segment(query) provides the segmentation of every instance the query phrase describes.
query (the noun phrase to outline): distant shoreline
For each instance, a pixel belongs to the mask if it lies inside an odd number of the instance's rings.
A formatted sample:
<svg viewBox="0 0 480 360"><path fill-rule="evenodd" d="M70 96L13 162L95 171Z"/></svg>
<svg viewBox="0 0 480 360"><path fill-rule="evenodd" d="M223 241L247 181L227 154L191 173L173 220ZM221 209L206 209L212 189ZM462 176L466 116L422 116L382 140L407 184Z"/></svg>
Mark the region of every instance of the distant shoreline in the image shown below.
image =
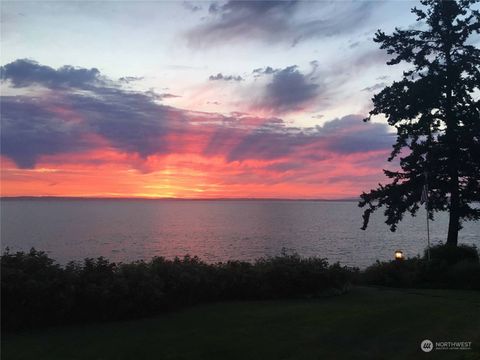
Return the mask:
<svg viewBox="0 0 480 360"><path fill-rule="evenodd" d="M314 198L310 199L300 198L157 198L135 197L74 197L76 196L68 197L46 196L14 196L0 197L0 201L7 201L20 200L27 201L34 200L32 201L50 200L69 201L73 200L88 201L104 200L113 201L145 201L143 200L152 201L293 201L300 202L298 201L311 202L356 202L360 200L359 198L329 199Z"/></svg>

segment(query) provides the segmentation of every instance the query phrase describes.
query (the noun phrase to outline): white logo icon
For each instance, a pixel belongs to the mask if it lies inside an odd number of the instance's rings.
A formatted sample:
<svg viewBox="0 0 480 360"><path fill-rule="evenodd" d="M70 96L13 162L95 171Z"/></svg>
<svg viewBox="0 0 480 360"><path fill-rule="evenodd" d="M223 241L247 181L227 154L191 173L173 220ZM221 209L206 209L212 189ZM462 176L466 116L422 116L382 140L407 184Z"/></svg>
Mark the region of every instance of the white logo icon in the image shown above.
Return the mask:
<svg viewBox="0 0 480 360"><path fill-rule="evenodd" d="M433 350L433 342L427 339L425 340L423 340L420 345L421 350L425 352L429 352Z"/></svg>

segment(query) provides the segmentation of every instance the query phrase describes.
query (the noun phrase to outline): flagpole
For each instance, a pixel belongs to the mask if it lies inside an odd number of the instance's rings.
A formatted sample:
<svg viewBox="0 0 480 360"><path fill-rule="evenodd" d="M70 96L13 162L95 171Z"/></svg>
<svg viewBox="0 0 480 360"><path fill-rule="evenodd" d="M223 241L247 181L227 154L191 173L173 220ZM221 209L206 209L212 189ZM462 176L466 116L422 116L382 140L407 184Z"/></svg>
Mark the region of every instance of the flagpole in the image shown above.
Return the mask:
<svg viewBox="0 0 480 360"><path fill-rule="evenodd" d="M426 214L427 234L427 258L429 262L430 260L430 243L429 224L429 198L428 194L429 190L428 183L428 174L429 173L425 172L425 183L424 187L425 193L425 202Z"/></svg>
<svg viewBox="0 0 480 360"><path fill-rule="evenodd" d="M424 171L425 181L424 187L425 195L425 201L427 229L427 258L429 263L431 259L430 248L430 243L429 220L429 187L428 170L429 152L432 138L431 127L429 122L428 124L428 130L427 147L427 151L425 155L425 173Z"/></svg>
<svg viewBox="0 0 480 360"><path fill-rule="evenodd" d="M428 205L428 201L426 206L427 222L427 245L428 243L427 250L427 256L429 262L430 260L430 242L429 225L429 220Z"/></svg>

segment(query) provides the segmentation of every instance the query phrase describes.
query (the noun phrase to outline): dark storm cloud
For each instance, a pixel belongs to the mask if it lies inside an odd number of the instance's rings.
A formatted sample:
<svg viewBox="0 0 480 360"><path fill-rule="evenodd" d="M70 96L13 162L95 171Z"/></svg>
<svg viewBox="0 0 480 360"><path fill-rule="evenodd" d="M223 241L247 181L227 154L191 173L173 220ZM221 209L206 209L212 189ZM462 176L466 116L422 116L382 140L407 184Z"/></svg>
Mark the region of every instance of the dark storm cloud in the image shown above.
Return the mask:
<svg viewBox="0 0 480 360"><path fill-rule="evenodd" d="M171 97L175 95L164 94L153 96L147 93L130 92L115 86L105 86L104 82L96 81L101 76L97 70L78 69L70 66L65 66L57 70L31 61L18 60L2 67L2 81L8 81L16 88L38 85L53 89L51 93L37 97L21 96L1 96L2 111L2 153L14 160L19 167L34 167L39 156L80 151L88 148L93 149L98 146L95 136L105 138L115 148L123 152L136 153L144 157L154 154L167 152L168 147L164 137L174 128L181 133L185 116L183 111L158 104L154 101L161 97Z"/></svg>
<svg viewBox="0 0 480 360"><path fill-rule="evenodd" d="M174 126L180 132L182 127L181 123L184 116L182 112L169 107L157 104L149 97L139 93L130 93L122 90L105 88L107 89L97 89L95 96L88 96L72 94L65 100L70 107L74 109L78 115L82 116L90 131L107 139L113 146L121 151L138 154L143 157L168 151L168 145L164 138Z"/></svg>
<svg viewBox="0 0 480 360"><path fill-rule="evenodd" d="M206 18L206 23L199 25L186 34L188 39L192 46L209 46L228 42L232 40L247 39L261 40L272 43L277 42L284 42L294 45L303 40L314 37L331 36L344 33L348 33L360 26L367 20L375 5L369 2L354 2L344 5L340 8L335 8L335 4L323 2L275 1L229 1L222 5L215 3L210 6L209 10L210 16ZM296 17L301 7L307 10L317 10L320 5L324 11L323 17L313 19L307 16Z"/></svg>
<svg viewBox="0 0 480 360"><path fill-rule="evenodd" d="M321 86L310 81L309 76L301 73L296 66L291 66L280 70L271 71L269 67L263 70L263 73L269 73L273 74L271 81L266 85L264 93L254 106L257 108L269 110L276 113L283 113L298 110L304 105L315 98L323 88Z"/></svg>
<svg viewBox="0 0 480 360"><path fill-rule="evenodd" d="M80 127L69 124L44 107L44 102L40 99L27 97L7 96L1 96L1 129L0 135L1 143L1 153L14 161L19 168L33 168L39 156L44 155L51 155L60 153L87 150L90 146L84 138L85 131Z"/></svg>
<svg viewBox="0 0 480 360"><path fill-rule="evenodd" d="M145 93L127 91L107 79L103 82L93 81L101 75L83 77L91 80L79 81L79 74L88 74L89 70L80 69L70 72L72 79L65 75L65 69L75 69L71 67L63 67L57 70L29 62L32 68L22 72L21 81L10 72L3 78L16 88L38 85L42 85L49 90L39 92L36 96L27 95L1 96L1 153L11 159L21 168L33 168L42 156L85 152L98 149L113 148L121 153L136 154L142 159L155 154L185 153L192 150L186 142L193 141L204 156L221 156L228 162L252 159L273 160L292 157L289 162L322 161L329 152L341 155L389 148L392 141L385 125L361 122L362 116L350 116L328 122L319 127L302 129L289 126L279 118L259 118L237 113L228 117L213 113L197 113L158 104L155 97ZM293 66L274 73L264 101L270 106L294 108L316 95L317 86L309 83ZM31 69L40 69L41 76ZM10 70L9 63L2 68ZM82 84L91 84L85 89ZM283 168L278 164L277 172Z"/></svg>
<svg viewBox="0 0 480 360"><path fill-rule="evenodd" d="M285 158L294 159L297 164L300 160L309 161L322 161L332 154L345 155L381 150L389 150L393 142L393 137L388 131L388 126L384 124L366 123L362 122L363 116L357 115L350 115L327 122L322 126L317 126L313 128L300 129L287 126L282 120L265 120L264 124L251 131L247 131L233 127L227 128L219 128L205 149L205 155L210 156L222 154L226 154L226 161L244 161L249 159L266 160L275 160Z"/></svg>
<svg viewBox="0 0 480 360"><path fill-rule="evenodd" d="M394 138L392 134L388 132L388 125L377 123L362 123L362 116L354 115L349 115L342 118L333 120L325 123L322 127L317 127L318 133L324 137L328 149L336 153L347 154L379 150L385 149L389 149L393 143Z"/></svg>
<svg viewBox="0 0 480 360"><path fill-rule="evenodd" d="M300 71L296 64L282 69L269 66L259 68L255 68L252 72L257 87L263 85L263 91L259 91L256 98L252 97L251 108L265 110L273 114L284 114L290 112L302 110L318 111L322 107L331 105L334 101L338 102L343 101L343 97L352 89L343 91L342 87L347 83L361 74L367 68L383 63L385 58L376 50L368 50L350 57L347 55L341 63L331 64L322 64L317 60L309 61L310 71Z"/></svg>
<svg viewBox="0 0 480 360"><path fill-rule="evenodd" d="M41 65L34 61L26 59L19 59L0 68L1 81L9 80L13 87L24 87L32 85L38 85L50 88L66 87L83 88L102 82L99 70L95 68L90 69L78 68L66 65L56 70L48 66Z"/></svg>
<svg viewBox="0 0 480 360"><path fill-rule="evenodd" d="M209 76L209 80L212 81L222 80L225 81L241 81L245 80L240 76L228 75L224 75L221 73L216 74L218 75L213 75Z"/></svg>
<svg viewBox="0 0 480 360"><path fill-rule="evenodd" d="M301 133L295 133L289 134L289 131L281 132L276 132L259 130L245 136L238 145L235 146L228 154L227 161L240 161L250 159L273 160L291 155L297 148L308 143L310 139Z"/></svg>
<svg viewBox="0 0 480 360"><path fill-rule="evenodd" d="M90 150L104 145L98 143L98 136L107 140L111 146L122 152L135 153L143 157L170 151L165 136L174 130L181 133L183 113L165 106L159 105L143 94L131 94L116 90L109 91L101 90L92 95L68 94L58 98L51 99L31 98L23 96L1 97L2 111L1 149L3 154L14 160L19 167L33 168L39 156Z"/></svg>

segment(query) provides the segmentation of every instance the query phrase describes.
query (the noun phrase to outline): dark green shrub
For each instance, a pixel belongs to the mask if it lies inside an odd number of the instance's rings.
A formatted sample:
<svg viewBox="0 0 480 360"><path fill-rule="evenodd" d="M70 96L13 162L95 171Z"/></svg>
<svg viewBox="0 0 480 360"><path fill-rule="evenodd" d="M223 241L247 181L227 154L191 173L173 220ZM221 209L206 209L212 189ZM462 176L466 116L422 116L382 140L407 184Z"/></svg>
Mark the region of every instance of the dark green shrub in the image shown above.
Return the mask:
<svg viewBox="0 0 480 360"><path fill-rule="evenodd" d="M458 249L448 246L442 245L438 245L431 248L431 259L429 262L426 250L422 258L417 257L401 261L379 262L366 268L360 275L360 281L365 284L372 285L396 287L443 288L480 289L480 264L478 260L478 253L475 246L460 245Z"/></svg>
<svg viewBox="0 0 480 360"><path fill-rule="evenodd" d="M44 253L32 249L29 253L19 252L12 254L7 251L1 256L2 316L2 328L7 329L19 329L83 321L111 320L147 316L183 306L209 301L253 299L262 299L317 296L325 292L336 293L343 292L354 277L355 271L336 264L330 266L325 259L313 258L304 259L295 254L260 259L252 263L237 261L213 264L208 264L195 257L187 256L170 260L160 257L153 258L150 262L139 261L127 264L114 264L104 258L86 259L81 263L72 262L63 267L58 265Z"/></svg>
<svg viewBox="0 0 480 360"><path fill-rule="evenodd" d="M369 285L373 285L395 287L413 287L420 282L422 270L423 272L423 261L417 258L413 258L400 261L380 262L378 261L364 270L361 275L361 282Z"/></svg>
<svg viewBox="0 0 480 360"><path fill-rule="evenodd" d="M50 259L46 253L32 249L27 253L22 252L11 254L7 249L1 260L1 304L2 326L9 328L29 327L38 324L46 324L55 323L69 314L73 305L73 288L68 273Z"/></svg>
<svg viewBox="0 0 480 360"><path fill-rule="evenodd" d="M463 244L456 246L451 246L440 244L431 247L430 252L431 260L437 262L443 262L449 265L452 265L458 262L463 261L468 261L476 263L479 263L479 254L477 249L475 245L470 246ZM424 255L424 259L427 259L427 250L425 250Z"/></svg>
<svg viewBox="0 0 480 360"><path fill-rule="evenodd" d="M467 260L466 260L455 263L446 274L446 281L452 288L471 289L480 290L480 264Z"/></svg>

